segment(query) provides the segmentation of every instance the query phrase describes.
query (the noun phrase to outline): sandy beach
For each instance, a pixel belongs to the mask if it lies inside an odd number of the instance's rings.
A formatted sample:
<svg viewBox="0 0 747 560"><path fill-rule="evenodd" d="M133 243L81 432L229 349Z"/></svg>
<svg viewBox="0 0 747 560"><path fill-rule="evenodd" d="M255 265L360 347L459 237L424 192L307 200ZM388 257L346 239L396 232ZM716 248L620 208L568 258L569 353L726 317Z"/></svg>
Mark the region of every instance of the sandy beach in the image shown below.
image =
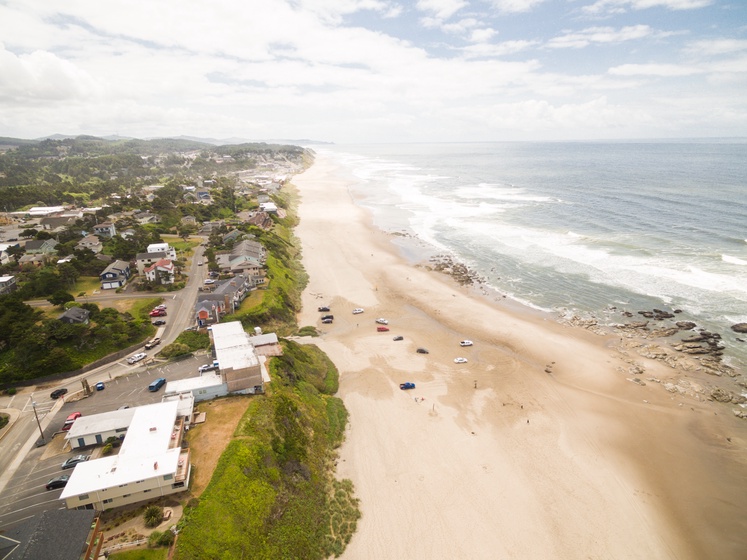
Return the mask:
<svg viewBox="0 0 747 560"><path fill-rule="evenodd" d="M343 559L660 559L746 558L747 545L747 422L734 417L729 406L669 393L659 383L633 384L627 353L617 347L619 339L560 324L540 314L489 301L441 274L413 266L400 257L387 234L375 229L367 212L354 204L348 186L354 181L328 160L317 158L315 165L292 181L301 195L299 235L309 278L298 325L316 325L323 334L314 340L333 360L341 372L340 394L350 413L350 423L338 464L338 477L353 480L363 516ZM637 357L635 362L645 368L642 378L670 379L677 373L660 362ZM322 326L317 306L330 305L335 323ZM388 318L390 332L376 332L376 317ZM401 391L400 382L415 382L415 390ZM475 341L472 347L459 347L462 339ZM469 359L467 364L454 364L457 355ZM417 347L427 347L429 354L416 354ZM357 306L366 309L361 315L351 314Z"/></svg>

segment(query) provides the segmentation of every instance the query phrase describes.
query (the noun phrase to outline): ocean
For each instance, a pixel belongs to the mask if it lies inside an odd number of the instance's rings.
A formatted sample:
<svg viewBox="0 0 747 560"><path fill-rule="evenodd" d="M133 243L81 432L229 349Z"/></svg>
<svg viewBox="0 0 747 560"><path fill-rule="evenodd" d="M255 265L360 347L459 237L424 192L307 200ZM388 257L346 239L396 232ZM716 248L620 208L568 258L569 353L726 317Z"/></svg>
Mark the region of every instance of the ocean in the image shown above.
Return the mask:
<svg viewBox="0 0 747 560"><path fill-rule="evenodd" d="M747 143L738 141L652 142L395 144L313 146L314 151L332 159L354 178L349 188L356 202L372 211L375 226L392 233L404 256L415 262L436 254L447 254L483 277L485 289L561 319L576 315L608 324L641 319L638 310L682 310L676 320L688 320L723 337L726 362L743 370L747 362L747 337L730 331L731 324L747 321ZM638 319L622 319L620 310L632 311Z"/></svg>

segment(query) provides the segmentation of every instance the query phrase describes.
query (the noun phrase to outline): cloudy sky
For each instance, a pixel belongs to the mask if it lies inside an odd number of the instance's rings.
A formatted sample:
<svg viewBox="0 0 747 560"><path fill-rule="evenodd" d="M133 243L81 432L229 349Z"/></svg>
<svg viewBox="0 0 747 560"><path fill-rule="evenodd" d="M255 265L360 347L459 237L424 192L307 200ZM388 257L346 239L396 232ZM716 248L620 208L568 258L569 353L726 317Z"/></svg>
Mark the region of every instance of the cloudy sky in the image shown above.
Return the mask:
<svg viewBox="0 0 747 560"><path fill-rule="evenodd" d="M57 133L146 137L187 135L218 138L275 139L314 139L339 143L372 142L536 140L747 136L747 0L367 0L126 0L0 0L0 136L34 138Z"/></svg>

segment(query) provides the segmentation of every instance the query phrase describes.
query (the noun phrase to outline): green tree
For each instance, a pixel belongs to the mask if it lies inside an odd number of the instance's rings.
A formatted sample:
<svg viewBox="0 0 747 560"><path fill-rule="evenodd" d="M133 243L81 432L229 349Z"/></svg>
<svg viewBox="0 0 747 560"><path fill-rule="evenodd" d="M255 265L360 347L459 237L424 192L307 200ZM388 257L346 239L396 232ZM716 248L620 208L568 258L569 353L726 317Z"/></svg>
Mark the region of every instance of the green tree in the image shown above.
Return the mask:
<svg viewBox="0 0 747 560"><path fill-rule="evenodd" d="M54 305L61 306L70 301L74 301L75 299L73 295L63 290L58 290L48 297L47 301Z"/></svg>

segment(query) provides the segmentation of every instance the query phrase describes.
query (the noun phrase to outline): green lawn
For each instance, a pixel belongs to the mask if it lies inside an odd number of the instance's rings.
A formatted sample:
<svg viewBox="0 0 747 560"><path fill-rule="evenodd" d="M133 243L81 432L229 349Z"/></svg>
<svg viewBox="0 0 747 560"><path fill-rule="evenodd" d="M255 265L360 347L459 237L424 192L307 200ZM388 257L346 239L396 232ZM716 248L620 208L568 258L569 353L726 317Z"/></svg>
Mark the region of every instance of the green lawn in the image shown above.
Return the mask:
<svg viewBox="0 0 747 560"><path fill-rule="evenodd" d="M108 559L115 560L165 560L168 556L168 548L156 548L154 549L139 549L110 554Z"/></svg>
<svg viewBox="0 0 747 560"><path fill-rule="evenodd" d="M78 294L85 292L85 294L89 295L93 294L93 292L101 289L101 283L99 277L85 277L79 277L74 287L69 291L73 296L78 297Z"/></svg>

